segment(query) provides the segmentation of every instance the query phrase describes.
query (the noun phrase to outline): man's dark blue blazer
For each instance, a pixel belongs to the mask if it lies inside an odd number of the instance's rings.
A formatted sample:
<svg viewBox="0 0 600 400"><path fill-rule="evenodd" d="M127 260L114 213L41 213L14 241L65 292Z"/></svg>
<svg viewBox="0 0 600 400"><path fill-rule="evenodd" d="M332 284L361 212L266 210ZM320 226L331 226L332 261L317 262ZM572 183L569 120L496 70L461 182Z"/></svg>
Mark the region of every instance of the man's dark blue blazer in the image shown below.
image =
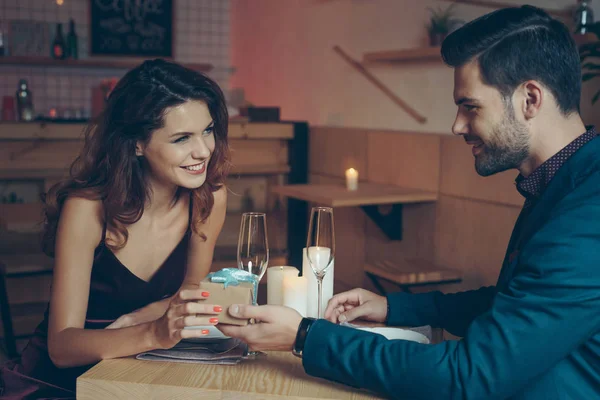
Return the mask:
<svg viewBox="0 0 600 400"><path fill-rule="evenodd" d="M600 136L581 147L558 171L535 206L512 235L497 285L477 290L445 295L439 292L416 294L400 293L389 295L390 311L388 319L390 325L409 326L432 325L463 337L461 341L446 341L432 346L400 340L390 341L381 336L319 320L313 324L305 343L303 365L308 374L379 392L391 398L406 399L600 399Z"/></svg>

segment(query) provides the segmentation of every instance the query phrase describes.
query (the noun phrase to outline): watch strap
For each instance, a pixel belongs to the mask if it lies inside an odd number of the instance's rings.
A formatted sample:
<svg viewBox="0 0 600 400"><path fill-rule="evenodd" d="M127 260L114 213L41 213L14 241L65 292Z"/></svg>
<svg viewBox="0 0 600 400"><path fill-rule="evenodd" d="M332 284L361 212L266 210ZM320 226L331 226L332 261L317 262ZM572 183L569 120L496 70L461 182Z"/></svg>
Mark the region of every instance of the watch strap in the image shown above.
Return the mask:
<svg viewBox="0 0 600 400"><path fill-rule="evenodd" d="M298 329L295 341L293 346L292 353L296 356L301 358L302 356L306 338L315 320L314 318L303 318L300 323Z"/></svg>

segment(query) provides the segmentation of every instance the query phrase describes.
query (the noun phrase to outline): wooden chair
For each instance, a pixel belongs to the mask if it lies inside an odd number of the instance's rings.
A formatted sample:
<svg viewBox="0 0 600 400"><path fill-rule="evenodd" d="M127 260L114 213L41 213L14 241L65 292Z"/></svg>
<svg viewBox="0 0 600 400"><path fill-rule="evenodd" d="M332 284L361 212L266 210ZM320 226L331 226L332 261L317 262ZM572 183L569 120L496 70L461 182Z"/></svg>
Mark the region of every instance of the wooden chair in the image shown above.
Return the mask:
<svg viewBox="0 0 600 400"><path fill-rule="evenodd" d="M398 261L378 261L365 264L365 273L369 277L381 295L385 295L386 291L379 280L383 280L394 284L400 288L403 292L409 292L412 287L458 283L462 281L462 277L461 272L440 267L431 262L419 259L410 259Z"/></svg>
<svg viewBox="0 0 600 400"><path fill-rule="evenodd" d="M19 299L9 299L9 283L14 286L19 280L36 279L35 277L52 274L53 268L53 260L43 254L22 255L16 254L0 254L0 310L3 329L5 349L9 358L18 356L16 343L17 339L23 339L31 336L33 332L32 325L41 322L40 317L46 308L49 297L49 284L50 278L38 282L33 292L19 292L13 290L13 294L19 293ZM15 333L15 318L23 321L27 328L22 332Z"/></svg>

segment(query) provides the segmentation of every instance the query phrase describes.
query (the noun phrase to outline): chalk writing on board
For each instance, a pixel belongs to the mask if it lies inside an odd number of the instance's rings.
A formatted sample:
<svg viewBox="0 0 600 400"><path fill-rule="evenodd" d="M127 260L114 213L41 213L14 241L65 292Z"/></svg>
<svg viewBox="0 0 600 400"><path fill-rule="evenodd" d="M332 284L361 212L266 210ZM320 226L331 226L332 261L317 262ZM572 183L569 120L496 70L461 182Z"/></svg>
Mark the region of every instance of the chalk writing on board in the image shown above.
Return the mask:
<svg viewBox="0 0 600 400"><path fill-rule="evenodd" d="M92 54L101 54L146 55L172 56L172 0L92 0Z"/></svg>

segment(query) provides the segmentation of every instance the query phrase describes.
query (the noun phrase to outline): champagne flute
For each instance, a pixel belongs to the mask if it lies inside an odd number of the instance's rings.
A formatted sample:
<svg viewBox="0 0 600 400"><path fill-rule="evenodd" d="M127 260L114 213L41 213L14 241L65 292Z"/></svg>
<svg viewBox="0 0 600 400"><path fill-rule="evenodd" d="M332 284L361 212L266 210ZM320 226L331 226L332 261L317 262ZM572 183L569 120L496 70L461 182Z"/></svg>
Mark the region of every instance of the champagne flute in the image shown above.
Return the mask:
<svg viewBox="0 0 600 400"><path fill-rule="evenodd" d="M329 207L312 207L306 245L308 262L312 269L316 277L318 285L318 318L322 318L322 289L323 279L334 260L335 254L335 241L334 226L333 209Z"/></svg>
<svg viewBox="0 0 600 400"><path fill-rule="evenodd" d="M240 236L238 239L238 245L237 256L238 268L258 276L258 281L256 287L258 292L258 284L267 270L267 265L269 265L269 241L267 237L267 215L264 213L257 213L251 212L242 214L242 222L240 228ZM257 351L248 350L248 357L253 358L261 354ZM255 323L252 318L249 323ZM259 295L255 292L254 296Z"/></svg>
<svg viewBox="0 0 600 400"><path fill-rule="evenodd" d="M269 258L269 251L266 221L266 213L259 213L251 212L242 214L241 226L239 234L237 256L238 268L249 272L259 277L257 278L259 283L267 269Z"/></svg>

